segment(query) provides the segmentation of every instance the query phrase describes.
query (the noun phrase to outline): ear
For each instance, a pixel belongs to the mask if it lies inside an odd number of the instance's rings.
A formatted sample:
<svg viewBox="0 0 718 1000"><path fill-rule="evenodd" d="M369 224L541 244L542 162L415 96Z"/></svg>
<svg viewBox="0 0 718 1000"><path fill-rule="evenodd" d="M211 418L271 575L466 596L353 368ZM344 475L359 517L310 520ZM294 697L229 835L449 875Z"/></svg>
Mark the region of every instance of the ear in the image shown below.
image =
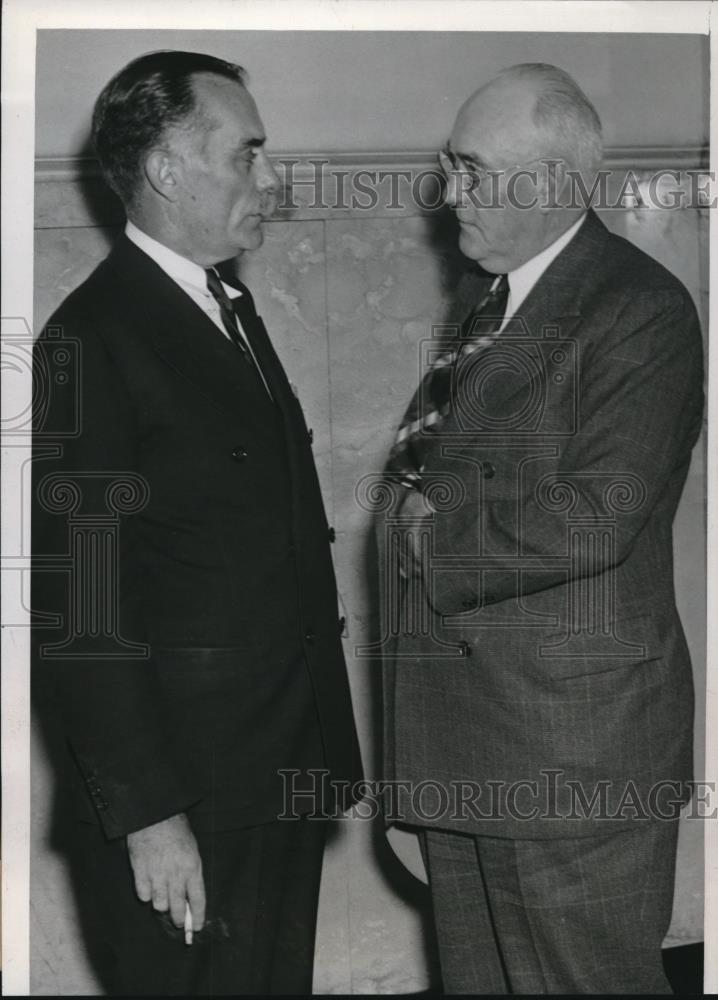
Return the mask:
<svg viewBox="0 0 718 1000"><path fill-rule="evenodd" d="M147 182L160 197L172 202L176 201L178 196L178 183L180 179L180 172L179 165L174 157L165 149L152 149L145 160L144 171Z"/></svg>

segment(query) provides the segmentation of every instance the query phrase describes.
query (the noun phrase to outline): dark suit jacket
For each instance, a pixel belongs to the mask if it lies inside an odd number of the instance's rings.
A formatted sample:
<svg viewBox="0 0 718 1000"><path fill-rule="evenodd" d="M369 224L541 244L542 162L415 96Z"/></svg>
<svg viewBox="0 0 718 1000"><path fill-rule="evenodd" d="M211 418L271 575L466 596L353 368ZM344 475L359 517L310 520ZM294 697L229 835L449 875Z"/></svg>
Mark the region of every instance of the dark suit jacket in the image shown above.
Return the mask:
<svg viewBox="0 0 718 1000"><path fill-rule="evenodd" d="M36 408L33 607L38 611L64 610L65 633L80 632L63 650L47 648L37 662L62 713L64 730L107 837L120 836L185 809L196 824L218 829L267 821L281 812L283 784L277 769L327 768L333 779L355 780L360 764L338 622L336 586L329 549L330 539L304 417L260 320L254 335L256 351L274 398L272 402L252 367L204 314L151 259L123 236L107 258L50 319L36 349L36 371L51 387L49 406L43 393ZM84 594L74 594L66 571L42 572L52 557L72 551L86 581ZM113 545L117 533L116 580L98 567ZM37 644L58 644L63 630L37 628ZM72 408L80 404L79 434L62 436L73 423ZM53 384L62 361L73 383Z"/></svg>
<svg viewBox="0 0 718 1000"><path fill-rule="evenodd" d="M436 509L420 522L429 540L420 582L401 584L393 570L384 583L386 609L399 606L386 596L399 589L404 608L385 629L395 635L385 674L387 776L414 784L428 780L423 799L405 797L401 812L408 821L512 838L596 834L615 822L670 812L680 783L691 777L693 694L689 655L674 601L672 523L702 421L702 342L695 309L685 288L659 264L625 240L610 234L592 212L581 228L540 279L494 348L466 357L456 368L451 414L436 435L430 436L424 475L425 490ZM380 525L380 545L400 529L402 492ZM425 513L416 494L402 507L404 518ZM470 803L451 813L462 794ZM627 804L632 796L641 799L635 811Z"/></svg>

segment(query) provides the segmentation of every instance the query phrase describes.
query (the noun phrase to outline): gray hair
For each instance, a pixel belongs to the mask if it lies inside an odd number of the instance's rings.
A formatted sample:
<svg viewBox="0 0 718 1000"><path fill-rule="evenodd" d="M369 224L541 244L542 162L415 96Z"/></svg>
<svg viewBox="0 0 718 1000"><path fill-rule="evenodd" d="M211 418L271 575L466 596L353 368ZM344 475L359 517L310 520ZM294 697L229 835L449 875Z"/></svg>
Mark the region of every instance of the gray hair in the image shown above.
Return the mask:
<svg viewBox="0 0 718 1000"><path fill-rule="evenodd" d="M537 84L537 95L532 117L536 125L549 136L552 148L551 152L563 157L570 167L584 173L594 172L600 165L603 154L603 145L601 121L593 105L569 74L554 65L542 63L525 63L509 67L501 71L497 76L531 80Z"/></svg>

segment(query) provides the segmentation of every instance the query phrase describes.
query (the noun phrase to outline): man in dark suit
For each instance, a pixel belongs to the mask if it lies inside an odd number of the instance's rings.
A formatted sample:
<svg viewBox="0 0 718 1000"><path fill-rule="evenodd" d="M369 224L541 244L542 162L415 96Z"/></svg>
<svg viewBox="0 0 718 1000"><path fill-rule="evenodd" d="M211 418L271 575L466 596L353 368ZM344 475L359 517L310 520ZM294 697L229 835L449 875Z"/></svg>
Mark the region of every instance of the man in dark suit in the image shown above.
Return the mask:
<svg viewBox="0 0 718 1000"><path fill-rule="evenodd" d="M35 406L37 445L34 464L34 610L62 614L63 633L38 627L36 668L57 707L83 788L74 838L108 962L109 989L122 994L311 993L314 932L327 814L350 803L333 799L329 778L352 784L359 776L360 763L341 642L330 539L304 417L247 289L235 276L233 258L262 244L262 222L274 211L279 182L265 151L264 129L240 67L206 55L168 51L146 55L130 63L105 87L94 109L93 138L104 175L127 209L128 226L107 258L49 320L36 348L36 374L53 388ZM77 385L54 375L71 354L76 358ZM317 792L288 802L285 792L298 787Z"/></svg>
<svg viewBox="0 0 718 1000"><path fill-rule="evenodd" d="M386 668L386 768L401 793L392 814L420 831L431 886L444 986L450 993L669 993L659 951L671 917L678 812L691 774L693 694L689 655L674 601L672 523L702 420L702 342L695 309L685 287L658 263L608 230L574 193L590 188L602 155L598 114L570 77L555 67L531 63L505 70L463 104L441 161L447 177L447 198L459 221L461 250L488 272L483 297L455 339L425 344L426 372L398 432L387 473L395 501L381 525L384 602L394 646Z"/></svg>

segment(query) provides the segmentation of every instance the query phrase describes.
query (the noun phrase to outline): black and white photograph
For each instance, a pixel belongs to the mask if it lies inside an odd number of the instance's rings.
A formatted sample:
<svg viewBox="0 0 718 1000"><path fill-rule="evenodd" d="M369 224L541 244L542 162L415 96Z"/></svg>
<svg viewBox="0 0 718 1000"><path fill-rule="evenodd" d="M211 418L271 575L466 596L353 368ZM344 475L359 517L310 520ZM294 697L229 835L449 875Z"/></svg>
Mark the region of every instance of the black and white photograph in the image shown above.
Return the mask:
<svg viewBox="0 0 718 1000"><path fill-rule="evenodd" d="M711 159L711 3L368 0L215 0L116 4L6 0L3 40L2 487L2 986L6 995L57 996L702 994L718 991L716 944L716 711L710 700L716 617L710 368L710 224L718 199Z"/></svg>

